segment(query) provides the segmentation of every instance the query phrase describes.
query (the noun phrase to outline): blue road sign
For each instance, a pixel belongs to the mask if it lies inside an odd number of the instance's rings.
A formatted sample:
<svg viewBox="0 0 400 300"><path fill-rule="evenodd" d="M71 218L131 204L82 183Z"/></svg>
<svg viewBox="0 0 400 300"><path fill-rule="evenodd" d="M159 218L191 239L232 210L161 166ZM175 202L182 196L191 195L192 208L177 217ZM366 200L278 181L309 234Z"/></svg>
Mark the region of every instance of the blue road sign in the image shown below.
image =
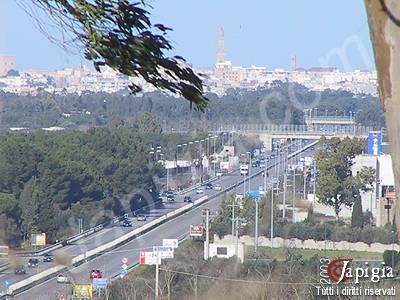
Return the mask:
<svg viewBox="0 0 400 300"><path fill-rule="evenodd" d="M382 152L382 135L381 131L370 131L368 134L368 154L377 155L381 154Z"/></svg>
<svg viewBox="0 0 400 300"><path fill-rule="evenodd" d="M93 287L96 289L105 289L107 285L108 281L107 283L107 278L94 278L93 281Z"/></svg>
<svg viewBox="0 0 400 300"><path fill-rule="evenodd" d="M262 196L261 195L259 190L253 190L246 193L246 194L251 197L253 197L258 199Z"/></svg>
<svg viewBox="0 0 400 300"><path fill-rule="evenodd" d="M119 273L122 274L127 274L128 272L128 270L123 268L121 268Z"/></svg>

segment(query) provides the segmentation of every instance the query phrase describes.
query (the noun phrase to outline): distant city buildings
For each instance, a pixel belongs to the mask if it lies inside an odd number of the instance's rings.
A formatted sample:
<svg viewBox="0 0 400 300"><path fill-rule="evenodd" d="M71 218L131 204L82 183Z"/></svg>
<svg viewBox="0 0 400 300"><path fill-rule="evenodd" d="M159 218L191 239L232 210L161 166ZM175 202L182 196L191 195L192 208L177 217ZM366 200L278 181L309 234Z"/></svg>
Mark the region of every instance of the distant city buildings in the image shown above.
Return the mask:
<svg viewBox="0 0 400 300"><path fill-rule="evenodd" d="M11 70L15 70L16 66L16 57L11 55L0 55L0 76L6 76L9 71Z"/></svg>
<svg viewBox="0 0 400 300"><path fill-rule="evenodd" d="M252 90L271 87L277 82L290 82L300 84L313 91L336 90L348 91L357 94L365 94L377 96L377 76L376 71L364 71L358 70L342 72L333 67L316 67L307 69L298 67L296 56L292 55L290 59L290 70L278 69L270 70L263 66L254 66L246 67L233 65L231 61L226 59L224 33L221 27L218 37L217 46L216 63L212 69L197 69L196 71L201 74L206 92L214 93L220 96L224 95L228 89L233 88ZM44 71L30 70L12 74L7 74L11 70L15 70L16 56L0 56L0 90L20 94L34 94L41 90L57 93L70 93L97 92L114 93L127 90L129 83L133 82L143 87L143 93L155 91L156 89L141 78L134 78L123 75L107 67L103 67L100 72L93 71L83 65L75 69L69 68L56 71Z"/></svg>

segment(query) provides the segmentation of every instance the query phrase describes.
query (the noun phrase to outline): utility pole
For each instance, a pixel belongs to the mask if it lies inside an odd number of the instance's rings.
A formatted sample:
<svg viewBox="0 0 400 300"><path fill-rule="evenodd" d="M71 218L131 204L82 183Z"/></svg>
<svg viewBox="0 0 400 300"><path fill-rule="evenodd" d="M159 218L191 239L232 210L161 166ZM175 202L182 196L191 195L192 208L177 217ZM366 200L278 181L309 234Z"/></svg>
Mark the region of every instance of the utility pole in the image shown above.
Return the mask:
<svg viewBox="0 0 400 300"><path fill-rule="evenodd" d="M251 174L250 176L251 172L252 164L251 152L247 152L247 153L249 156L249 162L248 177L248 189L249 193L251 189L251 184L250 179L251 181Z"/></svg>
<svg viewBox="0 0 400 300"><path fill-rule="evenodd" d="M157 255L156 262L156 266L155 283L155 300L158 300L159 298L159 248L160 247L156 246L156 257Z"/></svg>
<svg viewBox="0 0 400 300"><path fill-rule="evenodd" d="M169 168L167 168L167 179L166 188L168 192L169 189Z"/></svg>
<svg viewBox="0 0 400 300"><path fill-rule="evenodd" d="M285 166L284 174L283 191L283 212L282 216L283 220L285 219L286 211L286 200L287 184L287 179L286 164Z"/></svg>
<svg viewBox="0 0 400 300"><path fill-rule="evenodd" d="M213 149L214 159L213 157L214 165L214 176L216 176L216 153L215 144L216 136L213 136Z"/></svg>
<svg viewBox="0 0 400 300"><path fill-rule="evenodd" d="M232 207L232 211L231 226L231 232L232 236L234 236L235 228L234 230L235 226L235 207L237 206L236 202L236 198L234 198L232 204L230 206Z"/></svg>
<svg viewBox="0 0 400 300"><path fill-rule="evenodd" d="M303 167L303 199L306 200L306 172L304 170L305 168Z"/></svg>
<svg viewBox="0 0 400 300"><path fill-rule="evenodd" d="M206 261L209 257L209 217L210 211L207 207L206 209L203 209L203 214L205 214L206 218L206 242L205 257Z"/></svg>
<svg viewBox="0 0 400 300"><path fill-rule="evenodd" d="M292 221L294 224L295 218L295 206L296 190L296 166L294 163L293 168L293 195L292 212Z"/></svg>
<svg viewBox="0 0 400 300"><path fill-rule="evenodd" d="M313 178L314 176L313 185L313 201L315 204L316 198L316 160L313 160L313 167L314 171ZM371 204L371 208L372 210L372 206Z"/></svg>
<svg viewBox="0 0 400 300"><path fill-rule="evenodd" d="M274 210L273 212L274 204L274 183L272 183L271 196L271 214L270 219L271 217L270 232L271 244L272 246L273 236L273 229L274 219L273 221L274 215Z"/></svg>
<svg viewBox="0 0 400 300"><path fill-rule="evenodd" d="M257 256L258 248L258 203L259 199L257 198L255 198L256 211L255 214L255 253Z"/></svg>

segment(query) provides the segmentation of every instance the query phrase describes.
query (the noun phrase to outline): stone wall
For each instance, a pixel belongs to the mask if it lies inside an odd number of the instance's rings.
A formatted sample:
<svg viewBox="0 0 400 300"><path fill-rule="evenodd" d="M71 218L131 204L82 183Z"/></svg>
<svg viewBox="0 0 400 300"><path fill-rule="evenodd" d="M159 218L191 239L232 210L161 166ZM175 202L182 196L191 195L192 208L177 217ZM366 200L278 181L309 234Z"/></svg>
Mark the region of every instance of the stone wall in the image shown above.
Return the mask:
<svg viewBox="0 0 400 300"><path fill-rule="evenodd" d="M298 248L302 249L335 250L360 251L382 253L386 250L393 250L400 251L400 245L396 244L388 244L372 243L371 245L361 242L352 243L345 241L336 242L330 241L318 241L309 239L304 241L296 238L290 239L284 239L279 237L273 238L272 243L269 238L261 236L258 240L258 245L263 246L277 248ZM236 243L236 238L231 235L227 235L221 239L216 235L214 235L214 243L223 244L231 244ZM241 236L238 240L239 244L243 243L245 245L250 246L254 246L254 237L246 236Z"/></svg>

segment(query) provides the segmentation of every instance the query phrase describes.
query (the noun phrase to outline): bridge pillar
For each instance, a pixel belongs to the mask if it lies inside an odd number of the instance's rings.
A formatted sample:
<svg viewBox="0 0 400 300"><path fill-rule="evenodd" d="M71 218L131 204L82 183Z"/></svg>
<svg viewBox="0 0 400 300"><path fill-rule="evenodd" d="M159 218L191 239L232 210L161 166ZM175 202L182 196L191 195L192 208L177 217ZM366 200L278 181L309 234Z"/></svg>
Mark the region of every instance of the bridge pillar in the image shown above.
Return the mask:
<svg viewBox="0 0 400 300"><path fill-rule="evenodd" d="M263 133L259 135L259 139L264 143L264 147L268 150L271 151L272 149L272 134L264 133Z"/></svg>

